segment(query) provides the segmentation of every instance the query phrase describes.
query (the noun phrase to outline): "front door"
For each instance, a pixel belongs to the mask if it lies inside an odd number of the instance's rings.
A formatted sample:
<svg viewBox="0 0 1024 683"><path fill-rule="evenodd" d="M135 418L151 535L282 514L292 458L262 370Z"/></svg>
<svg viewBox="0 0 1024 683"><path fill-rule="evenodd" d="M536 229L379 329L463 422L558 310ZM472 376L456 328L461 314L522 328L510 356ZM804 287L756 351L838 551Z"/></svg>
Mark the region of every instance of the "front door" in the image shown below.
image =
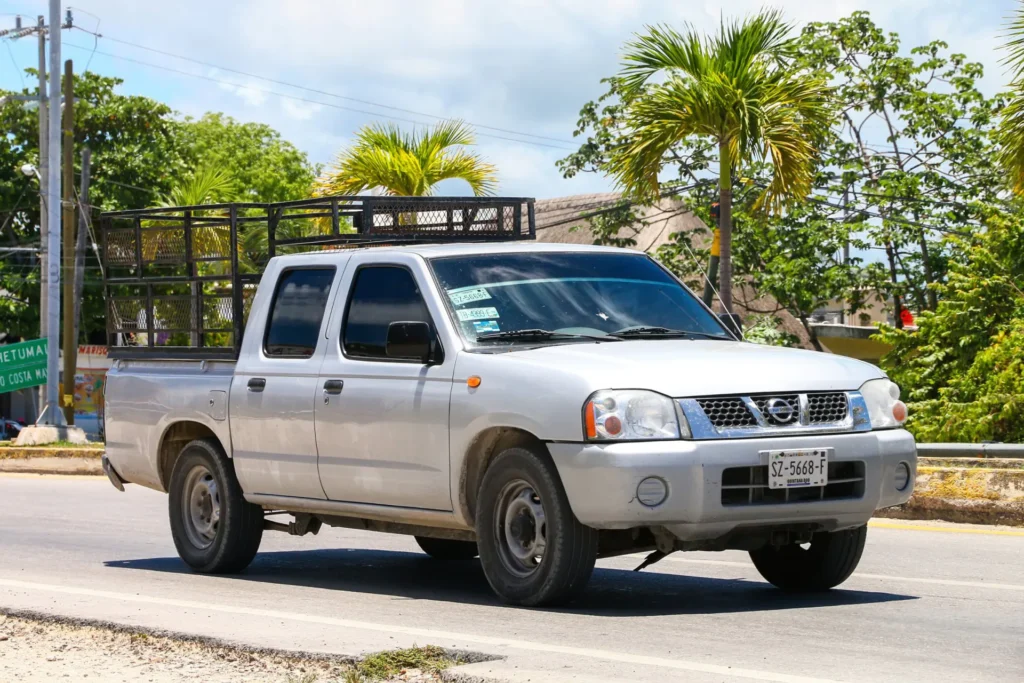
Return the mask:
<svg viewBox="0 0 1024 683"><path fill-rule="evenodd" d="M426 267L414 256L364 253L353 257L340 292L350 292L344 306L336 305L331 325L341 333L331 335L321 372L315 411L320 480L330 500L451 511L448 422L455 353L445 354L438 341L433 364L389 358L384 347L390 322L427 321L436 335L435 318L444 312L431 309L422 293L427 277Z"/></svg>
<svg viewBox="0 0 1024 683"><path fill-rule="evenodd" d="M281 270L265 321L248 327L231 389L230 414L234 467L245 493L282 495L324 499L325 495L319 481L314 423L314 403L318 387L318 374L327 342L322 333L327 305L338 268L326 265ZM256 302L253 310L265 310Z"/></svg>

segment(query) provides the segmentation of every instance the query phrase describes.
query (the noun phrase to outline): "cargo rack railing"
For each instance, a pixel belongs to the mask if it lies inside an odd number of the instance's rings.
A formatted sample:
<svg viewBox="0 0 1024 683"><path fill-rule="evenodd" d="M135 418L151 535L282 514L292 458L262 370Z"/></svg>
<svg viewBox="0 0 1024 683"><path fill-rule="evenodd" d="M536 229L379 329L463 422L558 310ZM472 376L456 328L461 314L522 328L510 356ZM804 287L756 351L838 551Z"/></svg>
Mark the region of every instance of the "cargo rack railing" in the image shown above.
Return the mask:
<svg viewBox="0 0 1024 683"><path fill-rule="evenodd" d="M108 353L112 359L144 358L234 360L238 356L252 298L267 262L274 256L322 250L431 243L530 240L536 236L533 198L457 197L335 196L274 203L236 203L152 208L101 213L99 217Z"/></svg>

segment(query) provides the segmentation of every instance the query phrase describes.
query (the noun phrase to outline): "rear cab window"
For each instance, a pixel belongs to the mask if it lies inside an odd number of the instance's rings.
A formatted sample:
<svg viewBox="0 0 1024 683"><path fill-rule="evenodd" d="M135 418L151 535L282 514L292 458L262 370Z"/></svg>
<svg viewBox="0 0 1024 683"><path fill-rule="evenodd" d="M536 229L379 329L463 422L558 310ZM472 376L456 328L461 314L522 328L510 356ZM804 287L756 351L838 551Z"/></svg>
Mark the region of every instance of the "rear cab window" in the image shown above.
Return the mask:
<svg viewBox="0 0 1024 683"><path fill-rule="evenodd" d="M264 337L264 355L275 358L311 358L315 352L323 319L336 269L332 266L311 268L297 268L283 271L277 282Z"/></svg>

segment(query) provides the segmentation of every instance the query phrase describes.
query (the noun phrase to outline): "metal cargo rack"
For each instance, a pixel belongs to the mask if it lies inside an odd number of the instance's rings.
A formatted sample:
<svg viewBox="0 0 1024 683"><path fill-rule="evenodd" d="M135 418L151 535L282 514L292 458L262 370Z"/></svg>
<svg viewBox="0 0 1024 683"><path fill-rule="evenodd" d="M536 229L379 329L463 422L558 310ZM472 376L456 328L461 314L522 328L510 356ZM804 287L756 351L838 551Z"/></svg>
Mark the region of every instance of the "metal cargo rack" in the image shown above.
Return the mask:
<svg viewBox="0 0 1024 683"><path fill-rule="evenodd" d="M534 200L530 198L492 198L337 196L276 203L244 203L154 208L103 213L99 219L104 267L108 354L110 358L237 359L252 298L267 262L277 255L334 249L426 243L530 240L535 238Z"/></svg>

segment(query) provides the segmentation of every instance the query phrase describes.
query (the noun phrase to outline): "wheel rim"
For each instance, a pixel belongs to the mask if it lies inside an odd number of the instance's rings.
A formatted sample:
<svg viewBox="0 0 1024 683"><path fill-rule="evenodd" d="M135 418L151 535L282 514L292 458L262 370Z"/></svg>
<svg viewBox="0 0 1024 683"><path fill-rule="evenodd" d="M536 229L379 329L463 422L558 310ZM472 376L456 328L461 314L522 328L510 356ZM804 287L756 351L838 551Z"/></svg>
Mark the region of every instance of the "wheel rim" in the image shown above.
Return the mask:
<svg viewBox="0 0 1024 683"><path fill-rule="evenodd" d="M536 572L542 564L546 548L546 518L541 498L528 482L521 480L514 480L504 486L496 501L495 530L499 548L499 557L507 570L517 576L526 577Z"/></svg>
<svg viewBox="0 0 1024 683"><path fill-rule="evenodd" d="M189 541L196 547L200 549L208 548L216 540L222 505L217 483L211 472L204 465L196 465L188 473L183 490L183 522Z"/></svg>

